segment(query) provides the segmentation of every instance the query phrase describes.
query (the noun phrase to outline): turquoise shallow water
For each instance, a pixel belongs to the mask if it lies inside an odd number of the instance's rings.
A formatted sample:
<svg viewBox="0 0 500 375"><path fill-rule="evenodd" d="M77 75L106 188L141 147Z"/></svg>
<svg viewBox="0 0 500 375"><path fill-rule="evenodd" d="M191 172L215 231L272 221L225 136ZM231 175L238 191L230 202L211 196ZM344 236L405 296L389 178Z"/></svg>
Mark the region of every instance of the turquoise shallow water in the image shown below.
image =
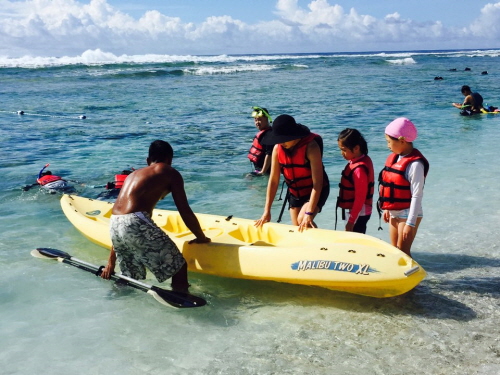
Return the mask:
<svg viewBox="0 0 500 375"><path fill-rule="evenodd" d="M188 371L201 374L319 374L363 372L370 374L497 374L500 370L499 315L500 265L499 245L500 201L497 146L500 135L500 115L483 115L472 118L461 117L449 103L463 100L459 89L464 83L479 91L488 103L500 106L500 51L415 52L383 54L341 54L258 56L137 56L104 61L97 51L86 53L85 58L0 59L0 173L0 270L0 358L4 374L33 374L45 369L52 374L142 374L183 374ZM35 247L52 246L94 263L105 263L108 254L82 237L68 222L60 210L57 196L20 188L34 181L39 169L48 162L52 171L74 181L79 194L95 196L101 191L91 186L104 184L123 168L144 166L149 143L156 138L168 140L175 149L174 166L183 173L190 203L196 212L258 219L263 211L266 180L245 178L251 166L245 156L255 131L249 110L252 105L266 106L274 117L286 112L325 138L325 165L332 187L330 198L316 222L322 227L333 229L336 188L344 162L336 145L337 134L346 127L357 127L366 137L377 172L388 154L383 134L384 126L397 116L412 118L420 131L416 145L432 163L424 195L424 219L412 249L415 258L428 272L428 277L409 295L381 301L322 289L266 282L225 279L190 273L193 292L207 297L210 306L194 311L176 311L164 308L142 292L115 289L111 284L65 266L33 259L28 252ZM387 228L379 232L376 216L368 224L368 234L388 240ZM162 208L173 208L173 202L167 198L158 205ZM273 216L276 220L281 204L275 202Z"/></svg>

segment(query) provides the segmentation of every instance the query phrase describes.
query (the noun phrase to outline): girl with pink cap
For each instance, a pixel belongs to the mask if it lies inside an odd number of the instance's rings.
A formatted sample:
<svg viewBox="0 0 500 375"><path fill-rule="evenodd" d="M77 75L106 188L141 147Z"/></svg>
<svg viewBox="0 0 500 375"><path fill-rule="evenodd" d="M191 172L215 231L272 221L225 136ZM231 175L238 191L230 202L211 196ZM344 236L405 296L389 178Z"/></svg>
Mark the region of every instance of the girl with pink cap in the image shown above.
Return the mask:
<svg viewBox="0 0 500 375"><path fill-rule="evenodd" d="M407 118L397 118L388 125L385 130L385 136L388 147L392 152L388 157L384 167L379 176L379 210L383 210L383 220L389 223L389 232L392 245L397 247L411 257L410 249L423 216L422 203L424 183L429 169L429 161L413 146L413 142L417 137L417 130L414 124Z"/></svg>

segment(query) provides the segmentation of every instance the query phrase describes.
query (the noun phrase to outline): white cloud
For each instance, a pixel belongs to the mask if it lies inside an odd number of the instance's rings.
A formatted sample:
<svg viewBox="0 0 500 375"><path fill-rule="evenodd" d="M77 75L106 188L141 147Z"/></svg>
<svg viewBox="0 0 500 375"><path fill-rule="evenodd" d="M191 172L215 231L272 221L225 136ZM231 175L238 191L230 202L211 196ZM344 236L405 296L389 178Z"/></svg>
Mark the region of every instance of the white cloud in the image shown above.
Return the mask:
<svg viewBox="0 0 500 375"><path fill-rule="evenodd" d="M75 0L38 0L16 1L0 0L0 56L15 57L23 55L42 56L78 55L87 50L109 51L116 55L125 54L210 54L302 52L319 52L410 49L500 47L500 2L483 6L474 22L460 30L446 27L439 21L423 23L402 18L398 13L388 14L382 19L360 14L353 8L347 12L338 4L330 4L328 0L312 0L306 8L300 7L297 0L278 0L276 4L276 20L248 24L228 16L209 17L200 24L187 23L176 17L171 17L156 11L148 11L138 20L110 6L105 0L92 0L85 4Z"/></svg>
<svg viewBox="0 0 500 375"><path fill-rule="evenodd" d="M478 37L482 37L490 39L500 40L500 23L499 19L500 15L500 2L499 2L495 4L488 4L481 9L481 13L479 17L470 25L470 30L474 36Z"/></svg>

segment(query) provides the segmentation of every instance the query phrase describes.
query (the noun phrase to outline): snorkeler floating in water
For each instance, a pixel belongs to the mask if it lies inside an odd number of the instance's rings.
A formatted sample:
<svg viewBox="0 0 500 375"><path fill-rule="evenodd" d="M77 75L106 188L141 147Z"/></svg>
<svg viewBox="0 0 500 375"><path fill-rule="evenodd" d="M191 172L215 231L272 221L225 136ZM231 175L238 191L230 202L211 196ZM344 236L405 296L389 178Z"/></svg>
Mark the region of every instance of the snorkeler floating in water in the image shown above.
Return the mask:
<svg viewBox="0 0 500 375"><path fill-rule="evenodd" d="M130 169L124 170L119 174L115 175L115 178L113 182L109 182L105 185L106 190L100 193L97 197L98 200L114 200L117 198L126 178L136 169L132 168Z"/></svg>
<svg viewBox="0 0 500 375"><path fill-rule="evenodd" d="M27 191L36 186L40 186L41 189L53 194L57 192L72 192L76 189L68 183L68 181L57 175L53 175L51 171L44 171L50 164L46 164L40 171L38 175L37 182L30 185L27 185L22 188L23 191Z"/></svg>

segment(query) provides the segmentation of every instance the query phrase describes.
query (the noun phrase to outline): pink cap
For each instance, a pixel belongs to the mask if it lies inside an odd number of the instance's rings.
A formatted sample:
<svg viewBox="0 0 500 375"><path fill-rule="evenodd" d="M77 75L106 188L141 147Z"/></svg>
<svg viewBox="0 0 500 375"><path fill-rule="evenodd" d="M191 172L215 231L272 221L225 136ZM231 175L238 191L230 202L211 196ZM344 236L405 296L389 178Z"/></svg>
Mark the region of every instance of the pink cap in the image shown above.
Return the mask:
<svg viewBox="0 0 500 375"><path fill-rule="evenodd" d="M394 120L387 126L385 130L385 134L386 134L397 139L403 139L408 142L413 142L417 137L417 130L415 126L409 119L401 117Z"/></svg>

